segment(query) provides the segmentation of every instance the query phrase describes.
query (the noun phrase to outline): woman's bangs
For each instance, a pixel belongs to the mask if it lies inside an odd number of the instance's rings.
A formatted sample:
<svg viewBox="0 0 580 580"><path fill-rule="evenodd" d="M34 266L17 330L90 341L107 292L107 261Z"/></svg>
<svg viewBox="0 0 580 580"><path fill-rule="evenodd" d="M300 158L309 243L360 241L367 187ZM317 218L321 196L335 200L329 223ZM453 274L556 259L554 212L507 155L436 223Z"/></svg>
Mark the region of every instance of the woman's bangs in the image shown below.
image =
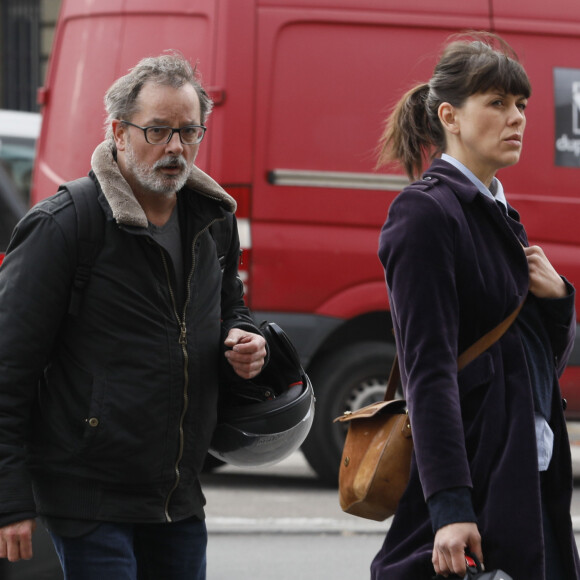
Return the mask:
<svg viewBox="0 0 580 580"><path fill-rule="evenodd" d="M526 72L520 63L502 54L497 54L495 59L480 67L475 67L474 80L472 85L474 89L472 94L481 93L495 89L511 95L521 95L528 99L531 94L531 85Z"/></svg>

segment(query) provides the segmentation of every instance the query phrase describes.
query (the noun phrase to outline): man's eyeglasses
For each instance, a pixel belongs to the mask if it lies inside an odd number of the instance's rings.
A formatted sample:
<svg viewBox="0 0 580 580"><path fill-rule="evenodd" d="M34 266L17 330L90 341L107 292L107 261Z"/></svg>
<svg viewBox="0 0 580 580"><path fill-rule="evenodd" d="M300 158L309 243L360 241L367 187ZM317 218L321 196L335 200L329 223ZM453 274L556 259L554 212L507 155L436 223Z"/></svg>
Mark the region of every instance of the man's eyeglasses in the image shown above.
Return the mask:
<svg viewBox="0 0 580 580"><path fill-rule="evenodd" d="M179 128L174 128L167 126L155 126L143 127L121 119L122 123L141 129L144 133L145 139L147 143L155 145L170 143L174 133L178 133L182 144L187 145L199 144L203 139L206 129L204 125L189 125Z"/></svg>

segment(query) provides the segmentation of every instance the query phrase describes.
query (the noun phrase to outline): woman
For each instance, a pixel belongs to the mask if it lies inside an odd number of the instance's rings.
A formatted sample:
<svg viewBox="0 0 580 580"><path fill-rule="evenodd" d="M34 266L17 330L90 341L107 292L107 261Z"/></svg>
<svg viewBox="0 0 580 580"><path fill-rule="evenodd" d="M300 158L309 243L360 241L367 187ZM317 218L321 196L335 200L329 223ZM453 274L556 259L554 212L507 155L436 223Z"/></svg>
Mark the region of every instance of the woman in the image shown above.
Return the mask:
<svg viewBox="0 0 580 580"><path fill-rule="evenodd" d="M580 565L572 531L570 509L572 486L571 459L558 381L571 351L575 328L574 289L556 272L539 246L530 247L516 211L507 204L496 171L519 162L526 122L525 109L531 90L528 77L512 50L496 36L479 34L449 43L434 71L431 81L409 91L394 109L383 135L380 164L398 161L412 180L421 174L424 158L437 156L420 180L407 187L394 201L380 236L379 255L384 265L402 377L412 427L415 452L409 482L383 546L371 565L373 580L430 579L435 573L445 577L466 574L465 550L473 552L489 570L500 568L517 580L580 579ZM457 356L507 317L525 298L525 303L517 319L500 340L458 373Z"/></svg>

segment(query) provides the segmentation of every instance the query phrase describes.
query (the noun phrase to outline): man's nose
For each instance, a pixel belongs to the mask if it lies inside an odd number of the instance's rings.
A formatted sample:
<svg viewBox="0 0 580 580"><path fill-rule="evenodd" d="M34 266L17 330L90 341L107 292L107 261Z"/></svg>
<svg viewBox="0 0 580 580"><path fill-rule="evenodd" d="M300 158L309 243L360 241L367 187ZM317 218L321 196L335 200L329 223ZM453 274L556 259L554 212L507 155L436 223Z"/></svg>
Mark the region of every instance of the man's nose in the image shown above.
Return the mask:
<svg viewBox="0 0 580 580"><path fill-rule="evenodd" d="M166 145L166 151L172 153L179 152L183 152L183 147L180 136L179 132L175 131L172 135L169 141Z"/></svg>

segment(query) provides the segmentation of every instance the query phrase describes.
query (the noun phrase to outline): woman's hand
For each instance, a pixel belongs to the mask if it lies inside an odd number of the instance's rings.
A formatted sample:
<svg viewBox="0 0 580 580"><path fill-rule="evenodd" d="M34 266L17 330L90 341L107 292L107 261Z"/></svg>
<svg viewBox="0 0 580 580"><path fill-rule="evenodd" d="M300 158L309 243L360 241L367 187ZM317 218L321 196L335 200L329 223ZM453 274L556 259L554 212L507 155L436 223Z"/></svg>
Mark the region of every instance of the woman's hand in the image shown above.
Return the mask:
<svg viewBox="0 0 580 580"><path fill-rule="evenodd" d="M465 550L469 549L479 560L483 565L483 556L481 548L481 538L476 523L466 522L450 524L439 529L435 536L432 561L436 573L442 576L446 577L452 574L464 577L467 571L465 556Z"/></svg>
<svg viewBox="0 0 580 580"><path fill-rule="evenodd" d="M541 247L537 246L524 247L529 269L529 291L539 298L564 298L567 294L566 286L563 280L553 267L544 253Z"/></svg>

